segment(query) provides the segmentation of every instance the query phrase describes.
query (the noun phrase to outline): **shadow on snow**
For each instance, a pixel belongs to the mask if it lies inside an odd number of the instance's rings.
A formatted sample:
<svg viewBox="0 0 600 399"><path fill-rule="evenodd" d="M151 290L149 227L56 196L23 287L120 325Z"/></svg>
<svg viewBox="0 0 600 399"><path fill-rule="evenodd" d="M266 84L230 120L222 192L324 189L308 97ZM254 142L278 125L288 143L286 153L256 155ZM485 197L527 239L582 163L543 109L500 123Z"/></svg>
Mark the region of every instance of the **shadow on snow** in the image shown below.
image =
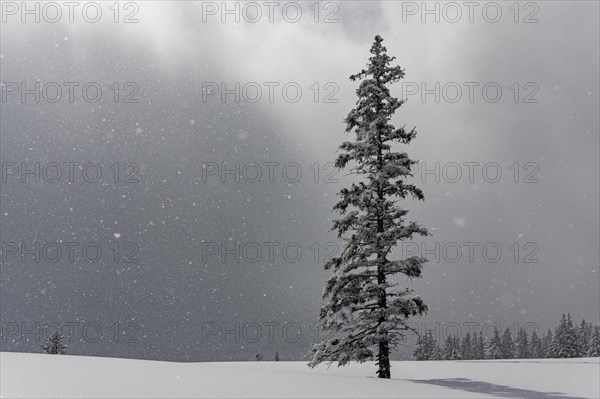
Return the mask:
<svg viewBox="0 0 600 399"><path fill-rule="evenodd" d="M451 379L409 380L412 382L437 385L453 389L471 392L494 395L499 397L510 398L537 399L585 399L580 397L566 396L565 394L557 392L542 392L531 390L522 389L479 381L475 381L462 378L453 378Z"/></svg>

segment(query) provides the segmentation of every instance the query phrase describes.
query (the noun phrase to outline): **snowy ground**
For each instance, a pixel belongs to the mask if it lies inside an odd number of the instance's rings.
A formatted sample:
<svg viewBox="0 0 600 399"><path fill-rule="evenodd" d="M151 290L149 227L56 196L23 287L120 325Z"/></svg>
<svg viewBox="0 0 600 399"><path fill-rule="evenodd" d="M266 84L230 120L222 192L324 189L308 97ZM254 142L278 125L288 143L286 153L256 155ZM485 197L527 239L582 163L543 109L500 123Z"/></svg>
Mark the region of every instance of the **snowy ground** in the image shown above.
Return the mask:
<svg viewBox="0 0 600 399"><path fill-rule="evenodd" d="M0 353L0 397L5 398L21 397L74 398L128 398L263 397L352 397L463 398L523 398L549 399L600 398L600 358L535 360L394 362L392 370L394 379L387 381L374 378L374 363L337 368L320 367L312 371L302 362L173 363L167 362L38 354Z"/></svg>

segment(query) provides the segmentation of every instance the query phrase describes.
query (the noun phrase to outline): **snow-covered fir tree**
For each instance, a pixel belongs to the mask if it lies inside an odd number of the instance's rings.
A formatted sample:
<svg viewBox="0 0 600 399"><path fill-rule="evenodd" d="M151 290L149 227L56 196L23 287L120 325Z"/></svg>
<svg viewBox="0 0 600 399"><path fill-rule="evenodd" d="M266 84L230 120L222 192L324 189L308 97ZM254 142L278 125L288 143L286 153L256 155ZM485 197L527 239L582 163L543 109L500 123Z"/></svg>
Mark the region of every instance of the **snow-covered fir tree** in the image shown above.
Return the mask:
<svg viewBox="0 0 600 399"><path fill-rule="evenodd" d="M570 314L567 314L567 328L566 332L567 332L565 339L565 345L569 355L568 357L578 357L580 353L579 344L579 340L577 328L573 322Z"/></svg>
<svg viewBox="0 0 600 399"><path fill-rule="evenodd" d="M421 335L419 335L417 339L416 348L413 354L413 358L416 360L420 361L425 360L429 360L429 359L426 355L425 340L425 336Z"/></svg>
<svg viewBox="0 0 600 399"><path fill-rule="evenodd" d="M439 353L435 353L439 351L438 344L432 331L428 330L426 334L420 335L417 342L417 347L413 355L416 360L433 360L437 357L439 357Z"/></svg>
<svg viewBox="0 0 600 399"><path fill-rule="evenodd" d="M460 342L458 337L450 336L449 334L446 338L442 352L443 359L448 360L461 360L462 358L460 347Z"/></svg>
<svg viewBox="0 0 600 399"><path fill-rule="evenodd" d="M502 336L501 347L501 359L510 359L515 358L515 351L514 342L509 328L506 328Z"/></svg>
<svg viewBox="0 0 600 399"><path fill-rule="evenodd" d="M552 341L551 341L548 353L548 357L557 358L570 358L577 357L579 353L577 332L569 313L566 317L563 313L559 325L556 327Z"/></svg>
<svg viewBox="0 0 600 399"><path fill-rule="evenodd" d="M485 359L486 357L485 352L486 344L485 346L485 341L483 335L484 334L480 331L479 335L476 342L474 346L474 358L477 359Z"/></svg>
<svg viewBox="0 0 600 399"><path fill-rule="evenodd" d="M579 357L583 357L587 356L587 351L588 353L590 339L592 332L593 327L591 323L587 323L583 318L577 331L578 341Z"/></svg>
<svg viewBox="0 0 600 399"><path fill-rule="evenodd" d="M548 358L557 358L558 356L559 349L562 344L563 340L564 331L566 328L566 316L567 315L563 314L558 325L555 327L553 336L548 346L547 355Z"/></svg>
<svg viewBox="0 0 600 399"><path fill-rule="evenodd" d="M530 358L530 344L525 329L519 328L517 336L516 345L516 358L521 359L525 359Z"/></svg>
<svg viewBox="0 0 600 399"><path fill-rule="evenodd" d="M46 341L41 347L46 353L51 354L65 354L68 346L63 343L64 337L59 331L55 331Z"/></svg>
<svg viewBox="0 0 600 399"><path fill-rule="evenodd" d="M453 345L453 341L452 337L448 335L445 339L441 354L442 355L442 359L447 360L448 360L452 357L453 349L454 351Z"/></svg>
<svg viewBox="0 0 600 399"><path fill-rule="evenodd" d="M427 335L419 335L417 341L416 348L413 354L414 359L419 361L426 360L430 360L430 359L427 346L428 345L427 340Z"/></svg>
<svg viewBox="0 0 600 399"><path fill-rule="evenodd" d="M494 327L494 330L493 335L490 341L489 348L489 353L488 357L491 359L501 359L502 357L502 340L500 336L499 331L497 327Z"/></svg>
<svg viewBox="0 0 600 399"><path fill-rule="evenodd" d="M460 346L460 340L458 336L454 337L453 338L453 353L451 357L451 360L463 360L462 354Z"/></svg>
<svg viewBox="0 0 600 399"><path fill-rule="evenodd" d="M468 360L473 359L473 352L471 336L469 332L467 332L463 338L460 349L461 351L461 356L463 360Z"/></svg>
<svg viewBox="0 0 600 399"><path fill-rule="evenodd" d="M545 358L549 358L553 357L552 354L552 347L553 335L551 329L549 328L546 334L542 339L540 353L541 351L541 356Z"/></svg>
<svg viewBox="0 0 600 399"><path fill-rule="evenodd" d="M600 326L594 326L590 338L588 345L588 350L586 355L589 357L599 357L600 355Z"/></svg>
<svg viewBox="0 0 600 399"><path fill-rule="evenodd" d="M542 350L542 345L541 340L538 335L536 330L533 330L529 341L530 348L529 353L530 351L530 357L535 359L542 358L544 357L544 353Z"/></svg>
<svg viewBox="0 0 600 399"><path fill-rule="evenodd" d="M423 200L423 191L406 181L412 176L411 167L416 163L404 151L398 152L392 144L407 145L416 135L415 129L396 128L391 123L391 118L404 101L391 96L388 85L404 78L404 71L398 66L389 65L395 58L387 55L380 36L376 36L370 51L372 55L365 69L349 78L353 81L361 80L356 92L358 97L356 107L352 109L345 120L347 133L354 134L354 140L343 142L334 166L343 169L351 165L350 173L357 179L349 188L342 189L339 194L340 199L333 209L344 216L334 221L333 228L345 242L342 253L325 264L325 269L333 272L324 289L325 304L320 311L321 328L335 332L335 337L313 346L310 367L328 360L343 365L352 360L362 362L376 358L378 367L377 375L381 378L391 378L390 353L411 329L407 323L408 317L425 314L428 306L410 289L401 289L393 278L400 275L412 278L420 278L425 258L414 256L404 259L391 259L390 252L403 240L411 240L414 235L425 236L429 234L423 226L405 220L408 212L398 201L410 197Z"/></svg>
<svg viewBox="0 0 600 399"><path fill-rule="evenodd" d="M433 351L432 353L431 360L442 360L442 351L437 340L435 340L434 343Z"/></svg>

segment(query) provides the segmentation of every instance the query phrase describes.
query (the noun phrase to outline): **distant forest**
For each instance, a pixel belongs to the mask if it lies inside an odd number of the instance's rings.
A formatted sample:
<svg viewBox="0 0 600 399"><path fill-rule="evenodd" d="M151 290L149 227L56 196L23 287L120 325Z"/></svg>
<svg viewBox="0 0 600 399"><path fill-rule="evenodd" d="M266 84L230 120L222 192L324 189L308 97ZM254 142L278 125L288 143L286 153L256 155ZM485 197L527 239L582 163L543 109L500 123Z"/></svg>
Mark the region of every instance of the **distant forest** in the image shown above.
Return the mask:
<svg viewBox="0 0 600 399"><path fill-rule="evenodd" d="M550 328L541 338L534 329L529 335L523 327L512 333L507 327L502 334L495 326L492 338L484 337L481 331L473 336L468 332L462 339L453 335L448 335L441 346L434 333L430 330L419 336L416 349L413 356L416 360L465 360L490 359L561 358L594 357L600 356L600 326L582 320L578 327L573 321L570 315L563 314L558 325L554 329L554 333Z"/></svg>

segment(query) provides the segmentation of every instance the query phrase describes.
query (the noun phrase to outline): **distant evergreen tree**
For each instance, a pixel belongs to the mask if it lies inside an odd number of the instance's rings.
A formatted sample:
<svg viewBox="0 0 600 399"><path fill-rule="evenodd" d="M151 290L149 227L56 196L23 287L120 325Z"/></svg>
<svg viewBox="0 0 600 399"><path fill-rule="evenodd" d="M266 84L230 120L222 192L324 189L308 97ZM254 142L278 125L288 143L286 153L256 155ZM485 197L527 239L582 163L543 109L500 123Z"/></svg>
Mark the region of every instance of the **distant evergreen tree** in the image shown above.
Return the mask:
<svg viewBox="0 0 600 399"><path fill-rule="evenodd" d="M429 360L431 360L434 358L437 345L437 341L435 337L435 336L431 330L429 330L426 335L426 354Z"/></svg>
<svg viewBox="0 0 600 399"><path fill-rule="evenodd" d="M593 326L593 330L591 334L590 339L588 343L588 351L586 355L588 357L599 357L600 355L600 326Z"/></svg>
<svg viewBox="0 0 600 399"><path fill-rule="evenodd" d="M542 358L544 357L544 353L542 350L542 342L538 335L537 334L536 330L532 330L531 337L529 342L530 348L530 357L536 359Z"/></svg>
<svg viewBox="0 0 600 399"><path fill-rule="evenodd" d="M502 335L501 348L501 358L506 359L511 359L515 357L515 352L514 343L510 331L507 327Z"/></svg>
<svg viewBox="0 0 600 399"><path fill-rule="evenodd" d="M526 330L520 327L517 335L516 352L516 358L521 359L527 359L531 357L530 354L529 339L528 341Z"/></svg>
<svg viewBox="0 0 600 399"><path fill-rule="evenodd" d="M557 358L573 358L578 356L579 354L577 331L571 319L570 314L567 316L563 314L558 326L556 327L554 335L549 347L548 357Z"/></svg>
<svg viewBox="0 0 600 399"><path fill-rule="evenodd" d="M440 355L435 353L438 348L436 339L431 330L428 330L427 333L418 337L417 347L413 355L416 360L434 360L435 357Z"/></svg>
<svg viewBox="0 0 600 399"><path fill-rule="evenodd" d="M591 323L587 323L584 318L581 323L577 332L578 334L578 341L579 357L586 357L589 349L589 344L592 333L593 328Z"/></svg>
<svg viewBox="0 0 600 399"><path fill-rule="evenodd" d="M447 336L444 342L444 345L442 351L442 358L445 360L449 360L452 358L453 348L453 340L451 336Z"/></svg>
<svg viewBox="0 0 600 399"><path fill-rule="evenodd" d="M420 361L425 360L429 360L426 354L425 343L425 336L419 335L417 339L416 349L415 350L413 354L413 356L416 360Z"/></svg>
<svg viewBox="0 0 600 399"><path fill-rule="evenodd" d="M577 326L573 322L569 313L567 316L567 332L566 336L565 345L566 353L567 357L574 358L578 357L580 354L578 330Z"/></svg>
<svg viewBox="0 0 600 399"><path fill-rule="evenodd" d="M547 356L549 358L558 358L558 354L561 346L564 341L564 337L566 328L566 315L563 313L560 320L558 325L554 328L554 333L548 347Z"/></svg>
<svg viewBox="0 0 600 399"><path fill-rule="evenodd" d="M65 354L68 346L63 343L64 337L58 330L51 335L41 347L46 353L51 354Z"/></svg>
<svg viewBox="0 0 600 399"><path fill-rule="evenodd" d="M462 358L460 349L460 345L458 337L451 336L447 336L445 341L444 346L442 353L442 357L446 360L461 360Z"/></svg>
<svg viewBox="0 0 600 399"><path fill-rule="evenodd" d="M435 340L433 351L431 358L431 360L443 360L442 353L442 351L437 340Z"/></svg>
<svg viewBox="0 0 600 399"><path fill-rule="evenodd" d="M463 338L460 349L461 353L461 356L463 360L468 360L473 359L473 352L471 336L469 332L467 332Z"/></svg>
<svg viewBox="0 0 600 399"><path fill-rule="evenodd" d="M490 341L489 350L489 358L492 359L501 359L502 357L502 341L497 327L494 327L494 332L492 337Z"/></svg>
<svg viewBox="0 0 600 399"><path fill-rule="evenodd" d="M554 357L552 351L553 350L552 346L553 336L552 332L549 328L546 334L542 339L540 353L541 351L541 356L545 358L550 358Z"/></svg>
<svg viewBox="0 0 600 399"><path fill-rule="evenodd" d="M460 348L460 341L458 336L452 338L452 348L451 359L449 360L461 360L463 359Z"/></svg>
<svg viewBox="0 0 600 399"><path fill-rule="evenodd" d="M485 353L485 342L481 330L474 346L474 359L480 359L478 360L484 359L486 358Z"/></svg>

